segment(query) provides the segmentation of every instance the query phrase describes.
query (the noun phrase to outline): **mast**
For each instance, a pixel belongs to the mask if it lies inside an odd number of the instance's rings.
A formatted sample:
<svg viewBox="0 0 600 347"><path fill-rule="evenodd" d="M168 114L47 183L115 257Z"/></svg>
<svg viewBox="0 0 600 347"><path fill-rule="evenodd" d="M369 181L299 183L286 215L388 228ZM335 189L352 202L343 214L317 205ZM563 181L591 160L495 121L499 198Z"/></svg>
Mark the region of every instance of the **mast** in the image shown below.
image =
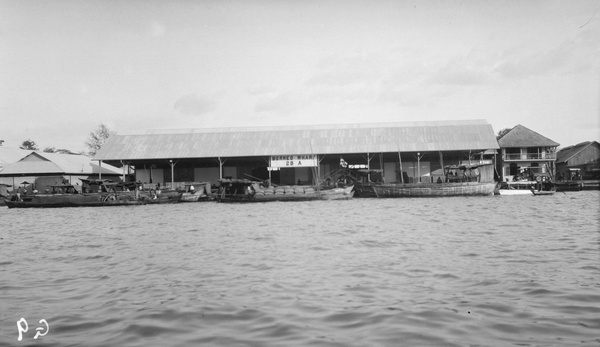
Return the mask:
<svg viewBox="0 0 600 347"><path fill-rule="evenodd" d="M174 169L175 163L173 163L173 160L169 160L169 161L171 168L171 189L175 189L174 186Z"/></svg>
<svg viewBox="0 0 600 347"><path fill-rule="evenodd" d="M367 181L370 182L371 182L370 165L370 160L371 158L369 152L367 152Z"/></svg>
<svg viewBox="0 0 600 347"><path fill-rule="evenodd" d="M317 190L317 192L320 192L320 186L319 182L320 174L320 163L319 156L317 155L315 155L314 150L312 144L312 138L309 142L310 150L311 148L311 153L313 157L316 157L316 161L317 165L315 171L316 175L315 179Z"/></svg>
<svg viewBox="0 0 600 347"><path fill-rule="evenodd" d="M401 183L404 184L403 171L401 156L401 153L398 146L398 154L400 167L400 171Z"/></svg>
<svg viewBox="0 0 600 347"><path fill-rule="evenodd" d="M444 182L446 182L446 178L444 166L443 159L443 155L441 151L439 151L439 157L441 169L442 173L444 177Z"/></svg>

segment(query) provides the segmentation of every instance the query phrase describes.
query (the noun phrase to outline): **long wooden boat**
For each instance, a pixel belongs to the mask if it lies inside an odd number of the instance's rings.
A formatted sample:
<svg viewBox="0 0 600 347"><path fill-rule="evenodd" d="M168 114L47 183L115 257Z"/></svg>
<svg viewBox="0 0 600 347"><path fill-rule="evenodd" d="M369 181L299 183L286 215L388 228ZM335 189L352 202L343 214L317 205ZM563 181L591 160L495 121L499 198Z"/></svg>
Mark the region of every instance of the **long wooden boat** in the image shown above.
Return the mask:
<svg viewBox="0 0 600 347"><path fill-rule="evenodd" d="M292 201L329 200L342 200L351 199L354 194L353 186L341 188L323 188L311 186L289 186L267 187L261 186L259 182L242 179L224 179L219 181L220 187L216 197L218 202L239 202L243 203L250 202Z"/></svg>
<svg viewBox="0 0 600 347"><path fill-rule="evenodd" d="M119 182L114 184L115 190L121 195L130 195L130 199L141 200L145 204L171 204L179 202L183 193L171 189L161 188L158 186L150 184L150 185L132 182Z"/></svg>
<svg viewBox="0 0 600 347"><path fill-rule="evenodd" d="M93 207L106 206L139 205L144 204L144 200L137 198L133 195L115 191L114 184L104 181L90 187L86 188L84 192L79 192L76 187L70 184L56 185L52 187L52 192L48 193L24 195L14 195L9 199L5 199L5 203L8 208L31 208L66 207L82 207L89 206ZM95 188L99 189L95 192L90 190Z"/></svg>
<svg viewBox="0 0 600 347"><path fill-rule="evenodd" d="M482 164L478 163L466 164L445 166L443 179L439 177L437 183L401 183L379 184L371 184L378 198L416 197L438 197L461 196L486 196L494 194L496 187L496 182L480 182L480 176L479 167L490 165L489 163Z"/></svg>
<svg viewBox="0 0 600 347"><path fill-rule="evenodd" d="M460 196L480 196L493 195L496 184L493 182L480 183L482 182L462 182L448 183L414 183L404 184L400 183L384 184L374 184L372 186L378 198L416 197L437 197Z"/></svg>

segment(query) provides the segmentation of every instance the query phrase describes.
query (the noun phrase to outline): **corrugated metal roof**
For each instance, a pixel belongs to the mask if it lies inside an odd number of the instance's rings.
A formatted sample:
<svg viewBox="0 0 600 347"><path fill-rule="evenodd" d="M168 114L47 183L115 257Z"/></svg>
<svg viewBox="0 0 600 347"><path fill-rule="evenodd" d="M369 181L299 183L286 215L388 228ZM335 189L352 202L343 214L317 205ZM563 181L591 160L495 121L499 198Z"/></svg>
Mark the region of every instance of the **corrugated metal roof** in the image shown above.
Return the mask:
<svg viewBox="0 0 600 347"><path fill-rule="evenodd" d="M182 158L240 157L303 154L327 154L434 151L443 151L499 149L493 129L485 120L471 120L469 121L402 123L327 125L309 126L239 128L235 129L196 129L153 132L147 134L131 135L112 135L97 154L95 159L104 160L169 159Z"/></svg>
<svg viewBox="0 0 600 347"><path fill-rule="evenodd" d="M100 169L98 163L92 162L91 158L81 155L59 154L33 152L13 164L5 166L0 172L0 176L23 175L33 174L37 175L48 174L75 174L84 175L97 174ZM115 167L107 164L102 164L102 174L116 174L118 175L122 173L121 169Z"/></svg>
<svg viewBox="0 0 600 347"><path fill-rule="evenodd" d="M556 147L560 144L543 136L538 133L527 128L519 124L512 129L501 138L498 141L501 148L516 148L539 147Z"/></svg>
<svg viewBox="0 0 600 347"><path fill-rule="evenodd" d="M593 145L598 146L598 142L594 141L586 141L575 145L564 148L557 152L557 158L556 163L562 163L567 161L588 147Z"/></svg>

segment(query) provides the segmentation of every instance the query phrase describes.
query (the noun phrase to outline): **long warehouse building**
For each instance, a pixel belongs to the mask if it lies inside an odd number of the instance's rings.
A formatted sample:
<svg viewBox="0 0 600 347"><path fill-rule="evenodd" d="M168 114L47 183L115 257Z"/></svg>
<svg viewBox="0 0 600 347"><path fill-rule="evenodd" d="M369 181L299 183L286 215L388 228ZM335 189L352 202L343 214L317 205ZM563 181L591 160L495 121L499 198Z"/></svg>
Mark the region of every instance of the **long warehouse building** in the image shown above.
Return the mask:
<svg viewBox="0 0 600 347"><path fill-rule="evenodd" d="M214 183L222 177L270 180L277 184L314 184L329 177L331 173L343 167L379 170L387 183L400 181L401 171L412 182L433 181L442 174L444 166L493 159L499 147L492 126L483 120L456 121L296 126L209 129L155 130L139 135L112 135L96 155L95 159L105 163L135 167L135 181L139 182L179 186L184 182L201 181ZM488 174L487 180L493 179L493 171Z"/></svg>

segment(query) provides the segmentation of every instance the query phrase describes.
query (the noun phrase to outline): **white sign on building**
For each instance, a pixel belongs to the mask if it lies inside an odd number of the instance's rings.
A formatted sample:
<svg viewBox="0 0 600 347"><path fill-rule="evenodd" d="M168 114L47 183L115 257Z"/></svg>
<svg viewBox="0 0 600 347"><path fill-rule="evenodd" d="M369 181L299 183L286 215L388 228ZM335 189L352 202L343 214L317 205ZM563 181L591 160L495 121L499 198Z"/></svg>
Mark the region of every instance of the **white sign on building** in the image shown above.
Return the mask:
<svg viewBox="0 0 600 347"><path fill-rule="evenodd" d="M270 167L288 168L293 167L314 167L318 166L317 155L296 155L274 156L270 156Z"/></svg>

